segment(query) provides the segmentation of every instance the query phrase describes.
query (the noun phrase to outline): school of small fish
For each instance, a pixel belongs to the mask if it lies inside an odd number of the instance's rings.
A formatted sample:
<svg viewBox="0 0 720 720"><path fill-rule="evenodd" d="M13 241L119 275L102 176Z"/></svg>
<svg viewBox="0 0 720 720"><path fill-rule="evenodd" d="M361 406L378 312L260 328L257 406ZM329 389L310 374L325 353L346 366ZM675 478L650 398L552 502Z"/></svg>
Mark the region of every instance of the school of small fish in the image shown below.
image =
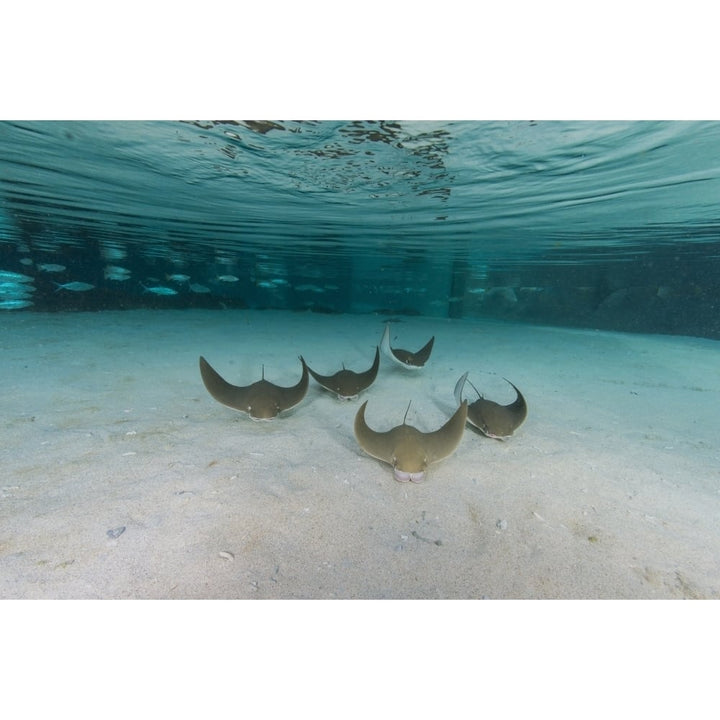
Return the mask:
<svg viewBox="0 0 720 720"><path fill-rule="evenodd" d="M163 297L170 297L189 292L198 295L218 293L220 287L240 283L240 278L236 275L226 273L208 277L208 285L195 281L188 273L174 272L163 273L167 284L160 284L157 277L128 284L133 275L131 269L113 263L126 258L127 252L120 247L108 246L103 248L102 254L106 262L102 271L103 280L108 281L103 287L112 288L123 282L125 289L138 286L142 293ZM300 297L338 291L340 287L334 284L321 285L305 282L292 284L275 266L259 263L255 270L265 275L262 279L251 274L250 281L256 290L273 293L284 292L296 292ZM33 306L32 295L36 290L32 276L9 270L0 270L0 309L17 310ZM35 263L30 257L24 257L19 260L23 266L36 269L38 273L47 276L68 275L67 266L56 262ZM65 282L53 281L56 293L86 293L97 289L97 284L83 280L69 280ZM181 261L171 259L171 264L184 265ZM312 272L307 277L313 277Z"/></svg>
<svg viewBox="0 0 720 720"><path fill-rule="evenodd" d="M100 264L91 269L86 265L73 265L73 259L59 252L53 257L33 258L30 244L17 243L19 273L14 269L0 270L0 310L20 310L36 306L44 310L56 297L61 308L74 295L87 295L90 307L99 304L105 305L103 293L109 293L108 303L120 293L141 298L154 296L169 303L185 303L202 302L198 296L216 297L222 306L225 299L240 301L250 307L275 307L332 308L343 301L345 286L336 282L326 282L321 269L310 262L290 268L285 263L274 261L268 256L257 254L250 264L230 253L218 251L210 261L196 263L181 254L163 258L166 267L158 267L158 257L144 258L138 264L136 251L120 244L107 241L100 244ZM417 296L425 292L424 288L399 286L385 290L385 294ZM469 294L485 293L485 288L471 288ZM429 305L447 302L437 300ZM461 299L453 297L450 302Z"/></svg>
<svg viewBox="0 0 720 720"><path fill-rule="evenodd" d="M25 274L4 270L0 270L0 309L7 310L16 310L30 307L34 304L30 298L37 288L32 284L33 278Z"/></svg>

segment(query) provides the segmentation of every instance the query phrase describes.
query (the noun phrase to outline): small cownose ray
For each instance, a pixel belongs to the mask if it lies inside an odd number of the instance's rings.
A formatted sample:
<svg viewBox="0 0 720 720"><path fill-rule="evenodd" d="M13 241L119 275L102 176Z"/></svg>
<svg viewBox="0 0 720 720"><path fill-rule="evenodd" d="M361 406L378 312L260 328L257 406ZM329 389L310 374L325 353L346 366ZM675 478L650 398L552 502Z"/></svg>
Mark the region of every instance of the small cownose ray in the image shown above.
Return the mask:
<svg viewBox="0 0 720 720"><path fill-rule="evenodd" d="M283 411L292 408L302 401L307 391L309 383L308 367L300 357L302 365L302 377L296 385L291 387L281 387L264 379L264 366L263 368L262 379L248 386L242 387L233 385L224 380L201 355L199 361L201 375L205 386L212 397L220 403L237 410L248 413L253 420L270 420Z"/></svg>
<svg viewBox="0 0 720 720"><path fill-rule="evenodd" d="M408 369L416 370L422 368L430 357L434 342L434 336L427 342L425 346L415 353L406 350L390 348L390 326L388 322L385 328L381 343L381 347L384 353L391 359L398 364Z"/></svg>
<svg viewBox="0 0 720 720"><path fill-rule="evenodd" d="M379 367L379 349L377 346L373 364L367 371L359 373L344 368L331 376L324 376L317 373L308 367L309 374L323 387L331 392L336 394L338 398L348 400L354 399L372 384L376 378Z"/></svg>
<svg viewBox="0 0 720 720"><path fill-rule="evenodd" d="M484 398L470 381L468 381L478 395L478 399L468 406L467 421L487 436L491 438L502 440L512 435L517 428L523 423L527 415L527 405L523 396L517 387L508 380L504 378L516 391L517 397L511 404L504 406ZM454 391L456 402L461 403L464 385L467 379L467 371L457 382Z"/></svg>
<svg viewBox="0 0 720 720"><path fill-rule="evenodd" d="M428 433L424 433L405 423L405 417L402 424L384 432L378 432L368 427L365 420L366 401L359 409L356 415L354 426L355 437L363 450L373 457L393 466L395 479L401 482L421 482L424 478L427 466L451 455L459 444L463 436L468 407L467 400L463 402L454 414L440 429Z"/></svg>

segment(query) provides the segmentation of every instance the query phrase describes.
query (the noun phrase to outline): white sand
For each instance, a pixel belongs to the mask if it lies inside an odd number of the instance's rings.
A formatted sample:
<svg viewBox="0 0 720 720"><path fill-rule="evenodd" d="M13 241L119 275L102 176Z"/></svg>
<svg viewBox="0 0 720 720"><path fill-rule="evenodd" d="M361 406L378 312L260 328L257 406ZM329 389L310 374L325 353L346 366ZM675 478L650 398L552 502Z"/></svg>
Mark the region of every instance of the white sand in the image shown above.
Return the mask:
<svg viewBox="0 0 720 720"><path fill-rule="evenodd" d="M136 311L68 314L4 313L0 319L4 387L2 407L2 479L0 483L0 598L699 598L720 596L720 450L720 343L692 338L643 336L483 322L407 318L393 325L393 345L416 351L434 334L434 352L425 370L411 374L383 359L377 381L366 393L368 424L382 431L400 423L411 399L408 422L425 431L439 427L454 409L453 386L463 371L489 398L509 403L515 395L500 377L507 376L524 392L530 408L527 421L508 442L492 441L468 429L455 455L432 467L424 484L396 483L391 468L362 453L354 438L351 425L360 401L340 402L312 381L304 403L271 423L258 423L213 401L201 383L197 363L200 353L233 384L257 381L263 362L267 380L288 386L300 379L299 353L319 373L368 368L384 327L381 317L250 311ZM126 527L115 540L106 531Z"/></svg>

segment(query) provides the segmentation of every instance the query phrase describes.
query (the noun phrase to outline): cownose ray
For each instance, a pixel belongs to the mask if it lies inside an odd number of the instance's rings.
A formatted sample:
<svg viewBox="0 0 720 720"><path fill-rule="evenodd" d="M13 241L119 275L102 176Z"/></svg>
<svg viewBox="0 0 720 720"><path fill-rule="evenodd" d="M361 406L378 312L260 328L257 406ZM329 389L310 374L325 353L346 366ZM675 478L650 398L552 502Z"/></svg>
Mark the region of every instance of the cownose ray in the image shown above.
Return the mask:
<svg viewBox="0 0 720 720"><path fill-rule="evenodd" d="M424 433L405 423L407 410L402 424L384 432L375 431L368 426L365 420L365 410L368 402L366 400L355 415L354 434L359 444L364 451L373 457L389 464L393 467L395 479L401 482L419 482L423 480L428 466L449 456L455 451L463 436L468 407L467 401L463 401L451 418L439 429L432 432Z"/></svg>
<svg viewBox="0 0 720 720"><path fill-rule="evenodd" d="M407 369L417 370L423 367L429 358L434 344L434 336L427 342L425 346L415 353L406 350L390 347L390 324L387 322L381 342L381 347L384 353L395 362Z"/></svg>
<svg viewBox="0 0 720 720"><path fill-rule="evenodd" d="M523 423L527 415L527 404L521 392L512 382L504 378L514 389L517 395L516 399L508 405L501 405L482 396L471 382L467 380L468 371L457 380L454 392L456 402L461 403L463 390L466 380L470 384L478 395L478 399L469 405L467 416L468 421L485 435L491 438L502 440L512 435L517 428Z"/></svg>
<svg viewBox="0 0 720 720"><path fill-rule="evenodd" d="M207 390L216 401L229 407L247 413L254 420L269 420L275 417L281 412L297 405L305 396L309 383L308 367L300 357L302 365L302 376L299 382L291 387L282 387L265 380L263 366L262 379L250 385L242 387L233 385L224 380L201 355L199 361L202 379Z"/></svg>
<svg viewBox="0 0 720 720"><path fill-rule="evenodd" d="M366 371L359 373L345 368L330 376L324 376L317 373L308 367L309 374L323 387L331 392L336 394L338 398L348 400L354 399L374 382L378 373L380 357L377 346L375 356L372 366Z"/></svg>

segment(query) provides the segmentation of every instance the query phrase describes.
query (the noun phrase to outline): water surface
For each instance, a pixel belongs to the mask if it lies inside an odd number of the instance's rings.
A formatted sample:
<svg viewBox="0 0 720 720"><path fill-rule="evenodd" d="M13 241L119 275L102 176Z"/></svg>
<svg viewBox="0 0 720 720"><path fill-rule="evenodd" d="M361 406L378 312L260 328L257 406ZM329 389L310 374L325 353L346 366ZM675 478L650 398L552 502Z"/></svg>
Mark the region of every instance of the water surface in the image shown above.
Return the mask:
<svg viewBox="0 0 720 720"><path fill-rule="evenodd" d="M720 337L717 305L720 294L720 213L720 123L689 122L169 121L165 122L0 122L0 270L29 278L3 277L3 308L16 310L109 309L136 307L241 307L462 317L486 317L613 329Z"/></svg>

